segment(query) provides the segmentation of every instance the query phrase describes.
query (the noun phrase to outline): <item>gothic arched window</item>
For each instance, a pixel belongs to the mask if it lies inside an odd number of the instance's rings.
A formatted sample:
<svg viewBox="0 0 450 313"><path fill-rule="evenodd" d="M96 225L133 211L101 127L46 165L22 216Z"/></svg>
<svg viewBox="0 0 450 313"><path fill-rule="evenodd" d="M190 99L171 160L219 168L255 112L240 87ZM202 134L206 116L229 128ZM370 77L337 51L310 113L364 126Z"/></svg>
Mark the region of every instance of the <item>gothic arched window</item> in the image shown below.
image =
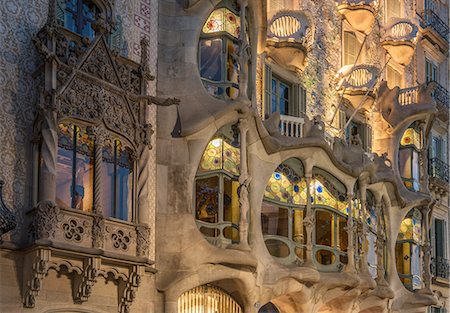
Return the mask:
<svg viewBox="0 0 450 313"><path fill-rule="evenodd" d="M227 126L216 135L208 144L204 152L197 172L195 184L195 215L198 227L202 233L210 243L220 246L239 242L239 228L240 212L238 191L239 183L238 179L240 172L240 148L239 133L236 127L232 126Z"/></svg>
<svg viewBox="0 0 450 313"><path fill-rule="evenodd" d="M89 0L57 0L57 16L58 24L63 27L84 37L88 37L91 39L95 37L95 31L92 26L93 23L100 11L98 7L93 1Z"/></svg>
<svg viewBox="0 0 450 313"><path fill-rule="evenodd" d="M280 164L270 178L265 190L263 204L261 210L261 222L265 243L270 254L279 259L280 262L288 264L295 263L302 263L305 258L306 232L304 228L303 221L306 203L306 183L303 171L303 166L300 160L293 158Z"/></svg>
<svg viewBox="0 0 450 313"><path fill-rule="evenodd" d="M413 122L405 131L400 141L399 156L399 169L404 185L410 190L415 191L419 191L420 187L419 181L420 179L420 153L423 147L422 131L418 122Z"/></svg>
<svg viewBox="0 0 450 313"><path fill-rule="evenodd" d="M202 29L199 45L199 68L202 81L208 93L219 98L226 99L235 99L239 94L239 79L240 67L238 59L239 41L241 25L241 20L239 15L240 9L238 4L233 0L223 0L208 17Z"/></svg>
<svg viewBox="0 0 450 313"><path fill-rule="evenodd" d="M63 207L67 207L81 210L91 212L93 205L93 190L94 168L94 138L86 131L86 127L70 124L60 123L58 131L57 171L56 184L56 204Z"/></svg>
<svg viewBox="0 0 450 313"><path fill-rule="evenodd" d="M405 287L411 290L420 289L422 288L421 261L420 253L421 255L422 235L422 214L418 208L413 208L402 221L396 243L396 265L399 276Z"/></svg>

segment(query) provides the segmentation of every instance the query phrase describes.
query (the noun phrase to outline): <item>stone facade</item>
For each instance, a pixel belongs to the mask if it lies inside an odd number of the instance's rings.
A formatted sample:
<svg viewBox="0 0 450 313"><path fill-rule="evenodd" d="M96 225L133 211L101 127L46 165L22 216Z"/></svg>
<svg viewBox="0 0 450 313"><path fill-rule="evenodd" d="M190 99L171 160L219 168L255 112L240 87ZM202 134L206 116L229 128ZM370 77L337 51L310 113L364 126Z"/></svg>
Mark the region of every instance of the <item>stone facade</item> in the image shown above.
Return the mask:
<svg viewBox="0 0 450 313"><path fill-rule="evenodd" d="M191 0L92 0L101 12L92 23L96 37L85 38L57 24L60 0L0 2L0 104L0 191L0 312L111 312L198 313L209 305L217 313L425 312L431 306L449 309L449 291L444 260L438 272L434 220L447 222L444 259L449 256L448 137L448 28L442 32L448 22L448 2L433 9L445 21L439 33L429 19L410 18L423 12L426 5L402 0L399 17L389 20L386 11L389 0L380 1L254 0L223 1ZM79 125L92 140L92 186L81 191L92 196L92 210L76 209L76 172L70 189L71 205L61 204L57 186L61 123ZM267 186L272 176L292 160L301 164L301 178L305 183L304 204L278 201L280 213L286 206L286 237L267 233L264 208L268 204ZM132 186L125 219L106 212L104 194L115 199L104 182L107 143L119 139L130 148ZM237 50L222 57L220 65L228 74L224 85L209 80L199 69L202 65L200 42L221 38L234 45L223 46L221 51ZM421 217L419 272L412 274L412 251L398 256L399 234L412 211ZM219 138L222 149L226 141L239 159L232 175L221 168L201 174L205 150ZM421 148L416 149L418 177L405 178L400 147L406 131L412 129L420 134ZM199 180L218 176L216 207L206 207L220 218L213 222L203 219L198 198ZM227 21L240 20L238 35L208 33L204 25L213 10L228 3ZM313 187L318 178L325 177L345 211L318 204ZM317 232L325 227L317 212L333 213L332 227L334 246L320 248ZM281 110L280 95L272 84L290 87L285 110ZM433 137L447 138L446 152L431 152ZM278 257L269 242L278 236L289 252ZM373 195L373 206L378 226L369 226L369 194ZM387 87L393 81L387 64L402 74L396 88ZM347 35L355 41L357 55L348 56ZM429 78L427 59L439 68L437 77ZM401 276L398 264L409 264L411 278ZM237 211L225 218L225 197ZM229 90L218 96L211 95L211 85ZM301 211L301 225L287 225ZM318 254L331 251L330 261L319 260ZM229 196L224 193L226 178L233 184ZM291 233L301 228L301 244ZM236 81L231 82L233 68L238 68ZM206 297L217 299L208 304L201 302ZM437 172L435 158L443 159ZM232 98L229 85L239 93ZM368 241L370 231L377 243ZM232 158L222 150L221 158ZM345 61L355 56L355 64Z"/></svg>

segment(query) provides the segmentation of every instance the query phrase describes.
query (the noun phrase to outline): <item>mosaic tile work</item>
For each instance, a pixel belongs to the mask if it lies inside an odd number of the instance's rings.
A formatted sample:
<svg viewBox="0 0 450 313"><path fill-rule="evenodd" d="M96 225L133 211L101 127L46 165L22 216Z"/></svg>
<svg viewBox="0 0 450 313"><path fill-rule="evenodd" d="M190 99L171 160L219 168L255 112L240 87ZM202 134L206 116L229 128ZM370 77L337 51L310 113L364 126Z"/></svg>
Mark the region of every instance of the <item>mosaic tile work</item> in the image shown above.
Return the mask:
<svg viewBox="0 0 450 313"><path fill-rule="evenodd" d="M5 180L5 198L9 207L17 212L19 225L15 230L19 229L23 221L24 212L30 208L31 158L31 148L32 126L37 98L32 75L36 70L38 65L38 57L31 38L45 22L47 10L47 0L28 1L24 0L5 0L0 2L0 149L0 179ZM19 240L19 235L17 231L12 233L13 240Z"/></svg>

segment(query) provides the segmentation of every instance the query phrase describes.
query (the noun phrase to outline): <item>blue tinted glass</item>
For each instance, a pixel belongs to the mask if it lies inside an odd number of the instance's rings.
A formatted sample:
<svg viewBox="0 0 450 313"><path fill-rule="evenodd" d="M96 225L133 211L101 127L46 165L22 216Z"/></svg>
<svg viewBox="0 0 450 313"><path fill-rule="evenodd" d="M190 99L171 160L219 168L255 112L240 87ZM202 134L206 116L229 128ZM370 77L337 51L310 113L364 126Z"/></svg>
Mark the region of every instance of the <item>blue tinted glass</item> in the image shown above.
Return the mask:
<svg viewBox="0 0 450 313"><path fill-rule="evenodd" d="M213 40L202 40L200 43L200 73L201 77L205 78L212 81L222 81L222 39L215 39Z"/></svg>

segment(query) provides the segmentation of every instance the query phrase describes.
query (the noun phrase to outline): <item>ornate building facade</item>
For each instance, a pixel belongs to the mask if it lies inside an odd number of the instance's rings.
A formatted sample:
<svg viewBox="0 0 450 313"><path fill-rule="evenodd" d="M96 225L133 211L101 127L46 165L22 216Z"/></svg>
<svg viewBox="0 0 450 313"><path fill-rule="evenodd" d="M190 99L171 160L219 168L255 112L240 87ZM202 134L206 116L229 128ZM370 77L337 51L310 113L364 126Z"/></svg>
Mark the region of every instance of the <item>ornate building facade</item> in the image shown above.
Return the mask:
<svg viewBox="0 0 450 313"><path fill-rule="evenodd" d="M444 0L321 1L305 0L83 0L7 1L0 2L1 69L0 154L0 312L83 312L210 313L445 312L449 306L449 115L448 2Z"/></svg>

